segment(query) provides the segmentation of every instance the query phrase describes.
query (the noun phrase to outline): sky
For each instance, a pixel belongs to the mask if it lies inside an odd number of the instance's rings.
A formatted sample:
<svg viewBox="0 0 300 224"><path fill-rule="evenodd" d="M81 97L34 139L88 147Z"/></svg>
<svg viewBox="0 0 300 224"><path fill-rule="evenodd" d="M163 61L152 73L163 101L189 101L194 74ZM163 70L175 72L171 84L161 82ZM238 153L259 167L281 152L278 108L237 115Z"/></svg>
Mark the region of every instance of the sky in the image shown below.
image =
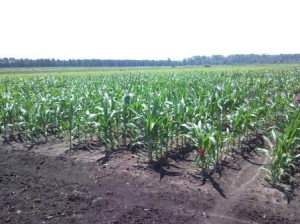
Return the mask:
<svg viewBox="0 0 300 224"><path fill-rule="evenodd" d="M90 59L164 59L180 60L197 55L204 55L209 56L219 54L225 55L236 54L267 54L300 53L300 31L299 27L300 17L299 8L300 0L0 0L0 58L7 57L21 58Z"/></svg>

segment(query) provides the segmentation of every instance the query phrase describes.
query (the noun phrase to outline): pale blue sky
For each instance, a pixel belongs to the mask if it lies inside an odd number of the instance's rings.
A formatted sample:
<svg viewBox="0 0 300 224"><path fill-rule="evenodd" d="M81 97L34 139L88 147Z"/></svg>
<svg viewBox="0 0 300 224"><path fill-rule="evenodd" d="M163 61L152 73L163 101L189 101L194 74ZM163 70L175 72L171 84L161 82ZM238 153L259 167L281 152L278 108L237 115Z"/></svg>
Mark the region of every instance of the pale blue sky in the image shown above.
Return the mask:
<svg viewBox="0 0 300 224"><path fill-rule="evenodd" d="M76 58L121 59L181 59L195 55L232 54L241 53L245 54L252 53L263 54L300 53L300 32L299 27L300 15L299 11L300 1L296 0L0 0L0 57L33 58L56 58L63 59Z"/></svg>

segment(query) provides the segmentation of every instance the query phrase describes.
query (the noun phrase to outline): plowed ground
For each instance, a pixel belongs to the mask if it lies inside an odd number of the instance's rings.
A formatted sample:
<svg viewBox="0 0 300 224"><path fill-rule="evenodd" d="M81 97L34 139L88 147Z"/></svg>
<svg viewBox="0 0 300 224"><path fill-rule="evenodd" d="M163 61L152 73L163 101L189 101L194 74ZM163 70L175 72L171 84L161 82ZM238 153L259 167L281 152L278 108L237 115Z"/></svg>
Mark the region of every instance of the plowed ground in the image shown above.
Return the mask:
<svg viewBox="0 0 300 224"><path fill-rule="evenodd" d="M97 150L68 150L67 143L54 141L43 145L36 146L29 150L19 143L12 143L8 145L1 145L0 168L0 223L56 223L127 223L171 223L213 223L237 224L244 223L300 223L300 195L299 187L292 189L288 185L278 189L270 188L263 178L262 166L267 162L264 156L251 153L244 158L237 154L229 157L227 162L223 164L222 176L217 174L205 181L196 174L192 164L193 154L167 158L150 166L144 163L137 163L137 157L129 152L120 150L106 157Z"/></svg>

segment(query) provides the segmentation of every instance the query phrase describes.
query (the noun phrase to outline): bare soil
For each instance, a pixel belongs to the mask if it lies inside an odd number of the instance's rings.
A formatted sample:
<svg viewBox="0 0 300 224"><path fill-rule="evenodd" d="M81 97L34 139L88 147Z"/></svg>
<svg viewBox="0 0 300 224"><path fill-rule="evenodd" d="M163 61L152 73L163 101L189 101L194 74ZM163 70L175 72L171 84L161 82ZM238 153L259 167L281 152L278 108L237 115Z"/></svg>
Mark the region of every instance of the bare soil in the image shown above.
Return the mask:
<svg viewBox="0 0 300 224"><path fill-rule="evenodd" d="M251 153L242 156L237 154L229 156L223 166L222 175L216 175L204 181L196 172L192 165L193 153L188 156L170 157L150 166L144 163L138 162L137 156L123 150L118 150L110 155L104 155L100 150L68 150L68 143L54 140L48 143L33 147L29 150L20 143L12 143L8 145L1 145L0 170L0 223L22 223L26 224L43 223L104 223L109 224L126 223L170 223L174 224L185 223L223 223L227 224L260 223L300 223L300 190L298 186L283 185L276 189L272 188L264 181L262 168L267 162L264 156Z"/></svg>

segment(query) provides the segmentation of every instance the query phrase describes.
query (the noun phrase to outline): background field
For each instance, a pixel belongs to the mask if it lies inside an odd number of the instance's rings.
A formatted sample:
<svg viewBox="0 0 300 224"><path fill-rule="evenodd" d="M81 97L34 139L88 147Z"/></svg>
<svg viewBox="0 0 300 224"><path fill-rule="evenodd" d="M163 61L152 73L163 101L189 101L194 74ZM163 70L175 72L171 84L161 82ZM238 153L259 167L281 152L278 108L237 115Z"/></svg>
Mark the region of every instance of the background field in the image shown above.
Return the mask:
<svg viewBox="0 0 300 224"><path fill-rule="evenodd" d="M191 71L189 70L196 71L245 71L249 70L254 71L289 71L294 69L299 70L300 66L299 64L274 64L270 65L266 64L267 65L245 65L231 66L227 65L221 66L216 66L206 67L202 66L178 67L173 68L167 67L136 67L114 68L85 67L46 67L24 68L0 68L0 79L7 76L11 77L14 76L21 77L24 75L31 77L37 75L49 75L53 76L60 75L92 75L115 74L126 74L150 72L155 73L159 73L163 72L165 73L172 72Z"/></svg>

